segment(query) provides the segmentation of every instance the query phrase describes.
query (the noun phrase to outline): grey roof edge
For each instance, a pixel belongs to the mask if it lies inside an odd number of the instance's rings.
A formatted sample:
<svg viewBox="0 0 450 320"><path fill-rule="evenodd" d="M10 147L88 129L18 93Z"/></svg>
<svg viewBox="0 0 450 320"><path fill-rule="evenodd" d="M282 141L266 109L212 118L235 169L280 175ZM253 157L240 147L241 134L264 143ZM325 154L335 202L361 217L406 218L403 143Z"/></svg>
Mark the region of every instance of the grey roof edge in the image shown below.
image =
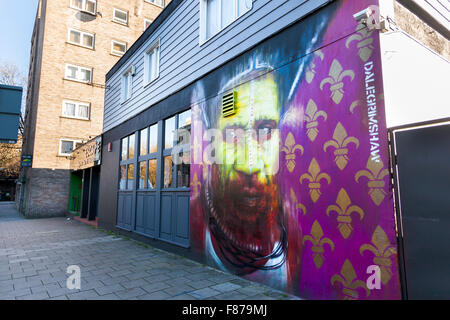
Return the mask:
<svg viewBox="0 0 450 320"><path fill-rule="evenodd" d="M132 45L113 67L110 69L106 75L105 81L108 81L127 61L141 46L155 31L172 13L181 3L184 0L172 0L161 12L145 31Z"/></svg>
<svg viewBox="0 0 450 320"><path fill-rule="evenodd" d="M0 84L0 88L4 89L15 90L19 91L23 91L23 88L18 86L13 86L4 84Z"/></svg>

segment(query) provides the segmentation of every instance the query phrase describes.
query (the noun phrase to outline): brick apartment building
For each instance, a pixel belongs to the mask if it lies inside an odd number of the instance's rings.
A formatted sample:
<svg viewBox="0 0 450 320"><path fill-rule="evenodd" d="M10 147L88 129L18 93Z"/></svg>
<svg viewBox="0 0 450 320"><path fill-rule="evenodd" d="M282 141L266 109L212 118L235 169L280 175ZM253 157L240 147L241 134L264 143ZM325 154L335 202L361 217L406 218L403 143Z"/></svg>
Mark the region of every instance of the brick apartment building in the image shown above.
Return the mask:
<svg viewBox="0 0 450 320"><path fill-rule="evenodd" d="M25 128L22 155L32 155L32 166L22 168L17 189L16 202L21 213L28 217L39 217L61 215L67 211L70 173L70 154L76 146L100 134L102 130L105 89L105 75L108 71L160 13L170 0L39 0L38 8L31 43L25 122Z"/></svg>

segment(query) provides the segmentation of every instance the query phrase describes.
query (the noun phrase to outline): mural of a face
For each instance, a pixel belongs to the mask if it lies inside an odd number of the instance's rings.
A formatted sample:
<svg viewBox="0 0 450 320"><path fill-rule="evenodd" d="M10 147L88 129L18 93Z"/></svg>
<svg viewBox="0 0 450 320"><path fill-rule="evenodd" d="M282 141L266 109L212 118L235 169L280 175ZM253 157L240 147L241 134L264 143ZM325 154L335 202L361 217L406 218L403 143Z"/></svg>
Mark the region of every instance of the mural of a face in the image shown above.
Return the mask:
<svg viewBox="0 0 450 320"><path fill-rule="evenodd" d="M218 159L224 159L224 164L214 164L211 169L211 179L208 194L211 218L210 227L212 232L214 248L224 262L232 265L237 273L248 273L261 268L272 258L283 254L285 233L280 216L280 199L276 178L278 170L279 140L278 124L280 115L280 107L278 97L278 89L272 72L238 86L236 90L236 114L228 117L219 116L218 128L224 138L215 144Z"/></svg>

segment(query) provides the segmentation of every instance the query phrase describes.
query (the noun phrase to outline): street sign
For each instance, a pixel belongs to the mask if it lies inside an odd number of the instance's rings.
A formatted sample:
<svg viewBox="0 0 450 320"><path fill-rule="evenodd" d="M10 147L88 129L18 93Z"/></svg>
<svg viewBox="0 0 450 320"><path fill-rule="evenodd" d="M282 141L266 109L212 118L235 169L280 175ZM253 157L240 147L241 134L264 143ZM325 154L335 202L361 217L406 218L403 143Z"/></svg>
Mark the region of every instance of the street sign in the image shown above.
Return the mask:
<svg viewBox="0 0 450 320"><path fill-rule="evenodd" d="M21 166L24 167L31 167L32 165L32 156L30 155L22 155L21 160Z"/></svg>

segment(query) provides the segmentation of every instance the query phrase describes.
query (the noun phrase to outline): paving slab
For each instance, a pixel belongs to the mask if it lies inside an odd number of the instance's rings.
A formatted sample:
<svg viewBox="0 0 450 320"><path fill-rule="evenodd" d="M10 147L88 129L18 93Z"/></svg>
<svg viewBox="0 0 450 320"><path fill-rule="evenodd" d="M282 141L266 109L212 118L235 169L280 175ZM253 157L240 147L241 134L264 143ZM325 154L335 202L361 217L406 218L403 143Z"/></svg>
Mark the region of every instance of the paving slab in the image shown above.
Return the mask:
<svg viewBox="0 0 450 320"><path fill-rule="evenodd" d="M0 203L0 300L116 300L120 299L143 300L173 300L218 299L222 300L269 299L299 299L295 297L273 289L215 269L166 251L109 233L73 220L64 218L24 219L14 210L14 203ZM67 267L72 265L79 266L81 273L81 289L67 289L67 279L73 274L68 272Z"/></svg>

